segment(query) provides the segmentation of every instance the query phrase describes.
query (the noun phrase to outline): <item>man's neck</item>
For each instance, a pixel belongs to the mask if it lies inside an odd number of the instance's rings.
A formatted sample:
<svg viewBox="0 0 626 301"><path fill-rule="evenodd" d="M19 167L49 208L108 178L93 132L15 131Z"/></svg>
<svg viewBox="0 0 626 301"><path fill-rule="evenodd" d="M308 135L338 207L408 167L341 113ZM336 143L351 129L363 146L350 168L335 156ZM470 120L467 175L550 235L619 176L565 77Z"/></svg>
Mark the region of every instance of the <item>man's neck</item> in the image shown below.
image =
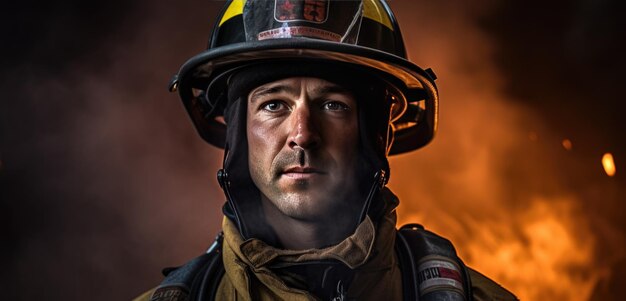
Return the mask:
<svg viewBox="0 0 626 301"><path fill-rule="evenodd" d="M263 200L263 210L266 222L271 226L275 233L279 242L284 249L299 250L319 248L327 247L339 243L351 234L354 229L356 221L347 214L342 214L341 217L333 216L317 220L314 222L298 219L285 215L277 208L267 200Z"/></svg>

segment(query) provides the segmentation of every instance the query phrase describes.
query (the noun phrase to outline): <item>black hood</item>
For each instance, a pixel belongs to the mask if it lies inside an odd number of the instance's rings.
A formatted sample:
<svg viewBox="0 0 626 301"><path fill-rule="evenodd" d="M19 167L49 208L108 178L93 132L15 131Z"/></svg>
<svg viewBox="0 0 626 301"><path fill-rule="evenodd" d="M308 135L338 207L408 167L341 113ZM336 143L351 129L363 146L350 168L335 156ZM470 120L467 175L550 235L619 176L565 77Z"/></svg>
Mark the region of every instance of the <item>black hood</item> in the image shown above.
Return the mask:
<svg viewBox="0 0 626 301"><path fill-rule="evenodd" d="M274 233L267 225L262 212L260 193L250 177L248 161L248 145L246 133L247 97L251 90L266 83L290 77L311 77L320 78L341 86L352 92L358 102L359 142L360 158L358 175L359 191L359 196L363 201L364 210L375 221L381 216L384 205L378 191L389 179L389 166L386 153L390 108L389 94L386 81L376 75L360 70L352 65L316 62L296 63L286 61L278 62L252 64L234 71L228 79L228 97L224 117L227 127L223 170L220 170L220 183L225 191L227 202L223 208L224 214L235 221L244 239L255 237L273 245L277 243Z"/></svg>

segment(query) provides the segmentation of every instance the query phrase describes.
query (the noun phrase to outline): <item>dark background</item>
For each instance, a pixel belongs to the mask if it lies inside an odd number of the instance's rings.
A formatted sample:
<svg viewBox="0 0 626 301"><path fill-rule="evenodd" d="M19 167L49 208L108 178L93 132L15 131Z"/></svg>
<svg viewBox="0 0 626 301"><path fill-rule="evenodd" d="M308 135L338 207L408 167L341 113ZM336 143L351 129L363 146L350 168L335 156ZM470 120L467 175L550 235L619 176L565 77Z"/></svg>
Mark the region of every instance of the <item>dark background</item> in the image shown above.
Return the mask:
<svg viewBox="0 0 626 301"><path fill-rule="evenodd" d="M179 264L205 250L220 226L222 196L214 179L221 157L219 150L204 144L195 132L176 95L166 92L167 83L186 59L203 50L221 1L120 1L88 2L74 0L59 2L22 1L2 4L1 17L2 50L0 121L0 230L2 234L2 300L128 300L159 283L161 267ZM417 162L422 174L434 173L439 188L423 189L423 207L403 205L400 212L430 220L420 209L454 207L443 211L470 212L471 220L485 226L499 219L466 208L456 199L472 199L471 191L440 188L463 184L460 179L436 175L458 163L444 158L466 158L467 150L486 145L490 158L499 157L498 173L481 178L480 169L466 168L473 187L500 184L506 205L490 200L483 205L500 208L514 219L526 216L525 198L529 191L556 200L558 192L566 191L567 208L577 208L569 221L556 224L574 239L563 244L584 250L585 258L575 262L576 269L552 265L555 274L590 284L588 295L532 290L533 278L495 278L522 291L521 296L562 296L561 300L618 300L626 278L625 243L624 179L619 161L626 156L624 140L624 38L626 34L623 0L540 1L440 1L436 4L392 0L413 60L438 70L442 101L440 140L422 152L400 158L396 162ZM465 231L433 222L436 228L471 248ZM603 173L600 158L609 151L616 159L617 175L610 178ZM400 166L392 181L402 193L406 172ZM449 202L428 201L428 195L438 196L445 190L456 195ZM545 247L553 256L564 257L578 253L570 247L561 251ZM559 202L545 201L548 211L560 217ZM573 149L567 153L560 148L561 138L573 141ZM533 250L532 241L520 234L519 245ZM467 220L461 218L460 228L469 229ZM450 142L467 141L466 149Z"/></svg>

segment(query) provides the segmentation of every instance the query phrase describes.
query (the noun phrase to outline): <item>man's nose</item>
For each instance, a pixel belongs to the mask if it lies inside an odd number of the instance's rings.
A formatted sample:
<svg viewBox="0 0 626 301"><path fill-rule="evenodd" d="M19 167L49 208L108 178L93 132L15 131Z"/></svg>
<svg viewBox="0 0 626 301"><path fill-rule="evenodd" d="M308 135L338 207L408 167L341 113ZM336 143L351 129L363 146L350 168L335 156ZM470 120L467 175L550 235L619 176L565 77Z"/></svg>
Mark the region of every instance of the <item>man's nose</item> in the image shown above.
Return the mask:
<svg viewBox="0 0 626 301"><path fill-rule="evenodd" d="M293 120L291 126L291 131L289 135L288 143L290 148L299 147L305 149L311 149L317 147L321 143L321 139L317 123L312 115L311 109L307 106L302 106L296 108L292 113Z"/></svg>

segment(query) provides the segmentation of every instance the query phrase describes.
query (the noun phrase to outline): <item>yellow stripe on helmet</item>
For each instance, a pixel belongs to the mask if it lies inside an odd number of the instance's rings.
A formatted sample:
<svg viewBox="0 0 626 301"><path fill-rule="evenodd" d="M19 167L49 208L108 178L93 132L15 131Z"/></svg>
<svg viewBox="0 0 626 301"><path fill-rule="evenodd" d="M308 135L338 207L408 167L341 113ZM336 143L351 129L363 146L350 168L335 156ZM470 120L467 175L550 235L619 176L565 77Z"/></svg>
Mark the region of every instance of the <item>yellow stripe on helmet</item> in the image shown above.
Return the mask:
<svg viewBox="0 0 626 301"><path fill-rule="evenodd" d="M219 26L220 26L225 22L234 17L243 13L243 8L246 1L247 0L233 0L228 7L223 15L221 21L220 19Z"/></svg>
<svg viewBox="0 0 626 301"><path fill-rule="evenodd" d="M382 24L387 27L393 31L393 27L390 19L384 7L379 0L365 0L364 2L363 13L364 17L371 19L377 22Z"/></svg>

